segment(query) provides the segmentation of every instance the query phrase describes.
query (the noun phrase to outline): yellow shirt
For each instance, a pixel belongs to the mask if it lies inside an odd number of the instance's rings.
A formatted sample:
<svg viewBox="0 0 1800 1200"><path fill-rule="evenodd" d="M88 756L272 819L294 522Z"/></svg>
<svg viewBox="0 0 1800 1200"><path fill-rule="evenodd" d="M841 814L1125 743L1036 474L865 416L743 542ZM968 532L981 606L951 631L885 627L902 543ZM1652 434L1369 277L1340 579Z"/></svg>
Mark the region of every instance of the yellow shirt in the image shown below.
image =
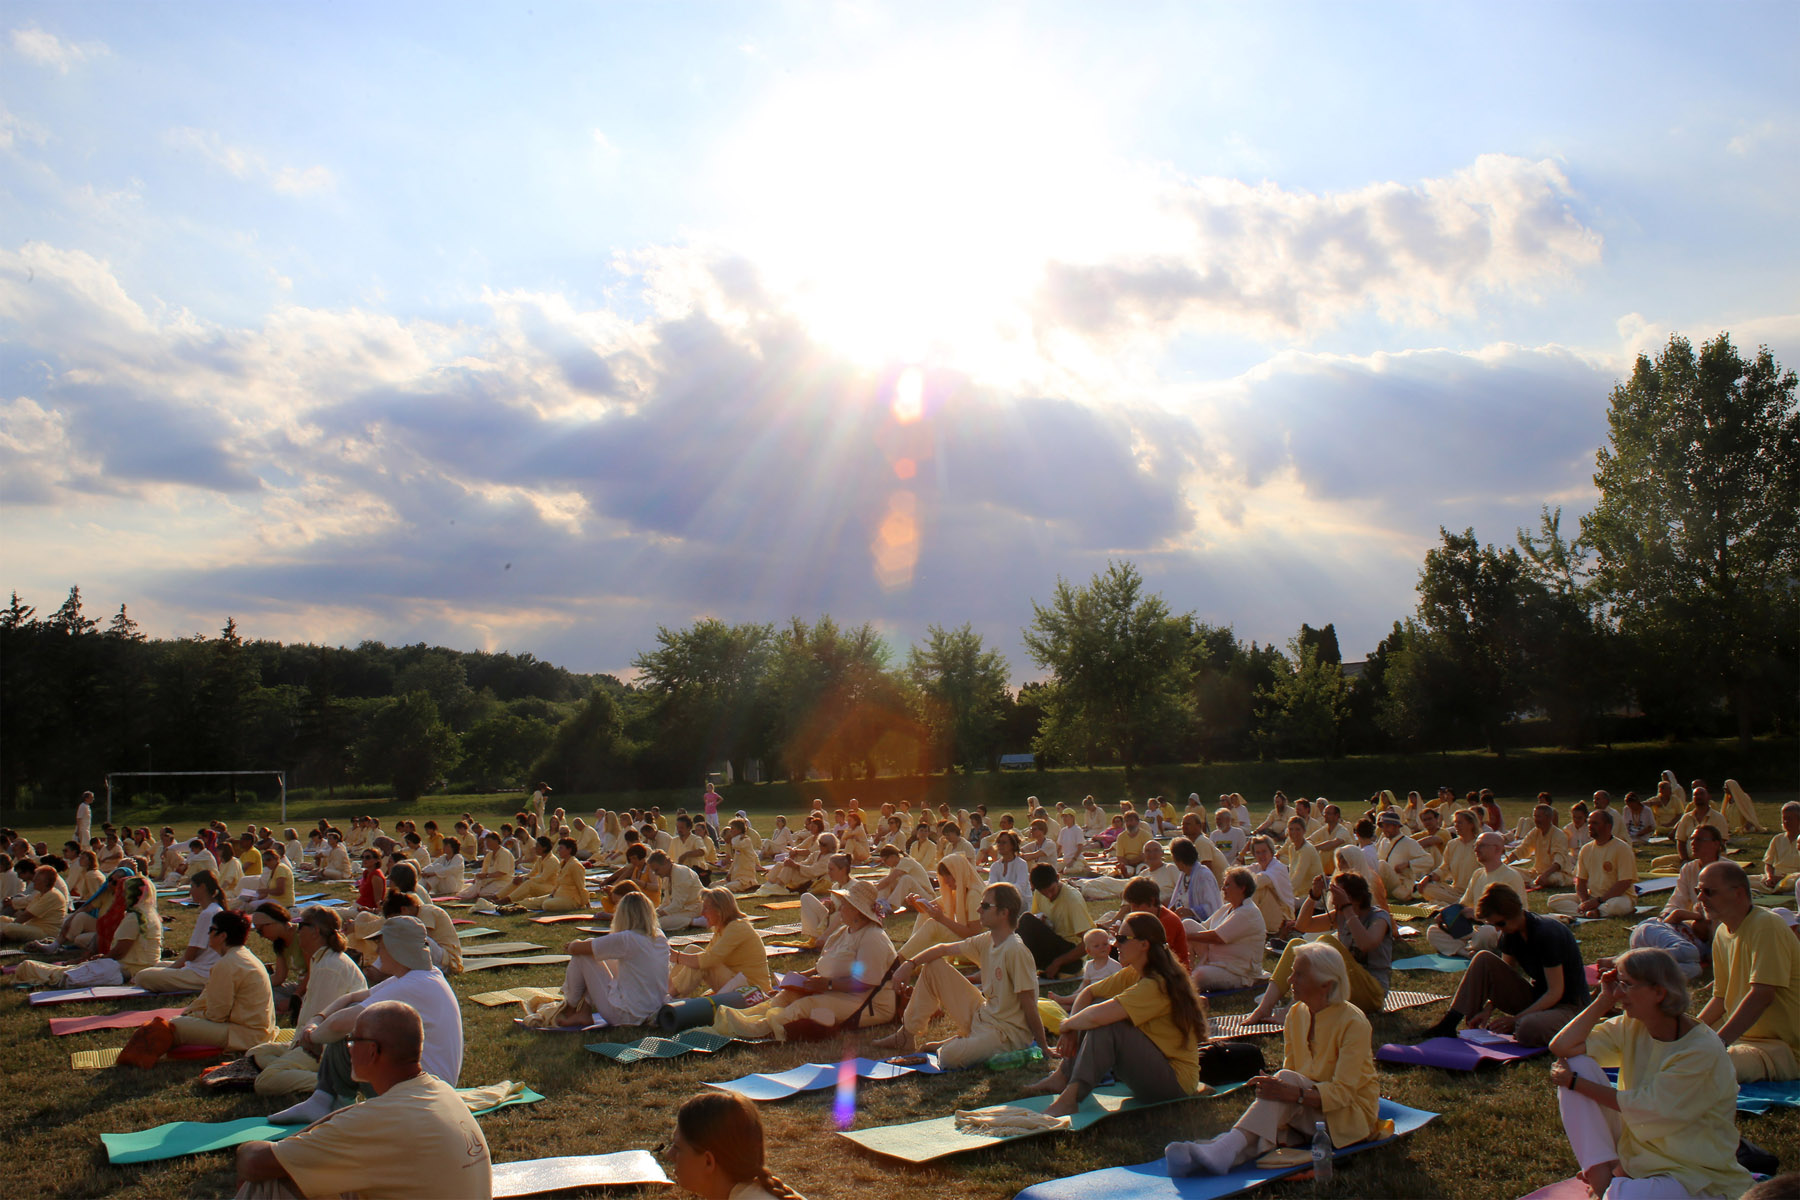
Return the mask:
<svg viewBox="0 0 1800 1200"><path fill-rule="evenodd" d="M292 867L285 861L278 861L270 871L267 899L289 906L294 902L294 879Z"/></svg>
<svg viewBox="0 0 1800 1200"><path fill-rule="evenodd" d="M1597 842L1591 842L1582 848L1577 861L1576 877L1586 881L1591 896L1602 896L1621 880L1635 882L1638 877L1636 861L1632 846L1624 839L1615 836L1603 846Z"/></svg>
<svg viewBox="0 0 1800 1200"><path fill-rule="evenodd" d="M1735 1010L1753 984L1767 984L1775 989L1773 1001L1741 1036L1748 1039L1781 1040L1800 1058L1800 941L1781 918L1762 908L1753 906L1734 934L1722 922L1715 927L1713 942L1714 995L1722 999L1726 1019Z"/></svg>
<svg viewBox="0 0 1800 1200"><path fill-rule="evenodd" d="M1441 882L1451 887L1463 887L1478 868L1474 839L1467 842L1458 837L1449 840L1444 846L1441 864L1436 870ZM1521 888L1521 899L1525 897Z"/></svg>
<svg viewBox="0 0 1800 1200"><path fill-rule="evenodd" d="M446 910L430 902L429 897L422 892L416 892L412 894L419 909L419 919L426 928L428 936L444 949L446 957L442 968L445 974L460 973L463 969L463 958L461 942L457 935L454 922Z"/></svg>
<svg viewBox="0 0 1800 1200"><path fill-rule="evenodd" d="M1768 846L1763 861L1766 867L1779 879L1788 874L1800 871L1800 839L1790 839L1784 831L1775 833Z"/></svg>
<svg viewBox="0 0 1800 1200"><path fill-rule="evenodd" d="M42 936L53 936L58 934L69 910L69 897L59 889L53 888L48 892L32 894L25 905L22 924Z"/></svg>
<svg viewBox="0 0 1800 1200"><path fill-rule="evenodd" d="M1619 1067L1618 1093L1621 1131L1617 1145L1621 1168L1633 1179L1669 1174L1691 1195L1740 1196L1753 1182L1737 1161L1736 1073L1718 1035L1701 1023L1673 1042L1660 1042L1639 1022L1621 1015L1599 1024L1586 1039L1586 1052L1602 1067ZM1773 918L1790 943L1796 940L1778 918Z"/></svg>
<svg viewBox="0 0 1800 1200"><path fill-rule="evenodd" d="M400 1200L471 1200L493 1196L492 1165L486 1141L466 1102L448 1084L424 1072L375 1097L340 1109L272 1146L277 1160L305 1196L365 1195Z"/></svg>
<svg viewBox="0 0 1800 1200"><path fill-rule="evenodd" d="M554 898L584 906L589 903L589 895L587 890L584 864L577 858L572 856L565 862L559 862L554 881Z"/></svg>
<svg viewBox="0 0 1800 1200"><path fill-rule="evenodd" d="M1528 897L1526 885L1519 873L1511 867L1501 865L1490 871L1484 869L1477 863L1468 881L1460 902L1472 919L1476 904L1483 892L1492 884L1503 884L1511 888L1523 903Z"/></svg>
<svg viewBox="0 0 1800 1200"><path fill-rule="evenodd" d="M1114 854L1121 859L1128 857L1141 857L1143 847L1151 838L1147 827L1141 821L1135 833L1127 829L1122 831L1113 842Z"/></svg>
<svg viewBox="0 0 1800 1200"><path fill-rule="evenodd" d="M322 870L326 872L341 876L347 875L350 871L351 867L349 852L345 844L340 844L327 848L325 860Z"/></svg>
<svg viewBox="0 0 1800 1200"><path fill-rule="evenodd" d="M1518 853L1521 858L1529 855L1534 876L1554 870L1568 871L1571 865L1571 850L1569 836L1560 828L1553 825L1541 831L1534 825L1518 845Z"/></svg>
<svg viewBox="0 0 1800 1200"><path fill-rule="evenodd" d="M1716 829L1723 844L1730 837L1726 819L1722 812L1716 809L1710 809L1704 822L1699 821L1696 813L1685 813L1676 824L1673 834L1674 840L1678 843L1690 840L1701 824L1709 825Z"/></svg>
<svg viewBox="0 0 1800 1200"><path fill-rule="evenodd" d="M704 864L716 857L716 852L710 841L697 834L691 833L686 837L673 839L667 851L672 861L693 867ZM700 857L696 860L687 860L687 856L697 852Z"/></svg>
<svg viewBox="0 0 1800 1200"><path fill-rule="evenodd" d="M1374 1064L1370 1023L1364 1013L1345 1000L1314 1013L1304 1004L1296 1003L1290 1008L1285 1025L1283 1068L1295 1071L1312 1081L1320 1093L1324 1116L1334 1146L1342 1147L1368 1138L1378 1119L1380 1088Z"/></svg>
<svg viewBox="0 0 1800 1200"><path fill-rule="evenodd" d="M514 855L503 847L485 854L481 873L509 878L514 874L516 862Z"/></svg>
<svg viewBox="0 0 1800 1200"><path fill-rule="evenodd" d="M143 968L157 965L160 961L162 941L162 923L160 917L153 908L130 912L123 918L114 933L114 945L129 941L132 948L119 960L122 971L128 978Z"/></svg>
<svg viewBox="0 0 1800 1200"><path fill-rule="evenodd" d="M1030 992L1034 1008L1037 991L1037 970L1032 954L1014 932L996 946L991 933L984 932L961 942L955 954L979 962L981 967L981 987L984 1003L972 1022L972 1032L983 1029L999 1032L1011 1046L1024 1046L1033 1040L1018 997L1020 992Z"/></svg>
<svg viewBox="0 0 1800 1200"><path fill-rule="evenodd" d="M229 948L211 968L202 994L189 1004L184 1014L231 1025L226 1048L242 1051L274 1039L276 1032L270 978L260 961L243 946Z"/></svg>
<svg viewBox="0 0 1800 1200"><path fill-rule="evenodd" d="M731 921L715 934L697 956L701 970L722 967L732 974L742 974L750 986L767 991L771 990L771 980L765 943L747 920Z"/></svg>
<svg viewBox="0 0 1800 1200"><path fill-rule="evenodd" d="M1192 1033L1184 1032L1174 1021L1165 985L1161 979L1140 978L1135 968L1125 968L1091 986L1093 996L1108 999L1116 999L1126 1011L1128 1019L1164 1054L1185 1092L1195 1092L1199 1086L1198 1041Z"/></svg>
<svg viewBox="0 0 1800 1200"><path fill-rule="evenodd" d="M1324 873L1319 852L1313 845L1303 843L1297 847L1290 840L1282 843L1278 856L1289 871L1290 880L1298 891L1310 888L1315 877Z"/></svg>
<svg viewBox="0 0 1800 1200"><path fill-rule="evenodd" d="M253 847L241 852L238 856L243 874L247 877L253 877L260 876L263 871L262 854Z"/></svg>
<svg viewBox="0 0 1800 1200"><path fill-rule="evenodd" d="M1078 942L1083 934L1094 927L1085 900L1073 885L1065 881L1061 883L1055 900L1049 900L1040 892L1032 891L1031 912L1042 916L1058 936L1068 941Z"/></svg>

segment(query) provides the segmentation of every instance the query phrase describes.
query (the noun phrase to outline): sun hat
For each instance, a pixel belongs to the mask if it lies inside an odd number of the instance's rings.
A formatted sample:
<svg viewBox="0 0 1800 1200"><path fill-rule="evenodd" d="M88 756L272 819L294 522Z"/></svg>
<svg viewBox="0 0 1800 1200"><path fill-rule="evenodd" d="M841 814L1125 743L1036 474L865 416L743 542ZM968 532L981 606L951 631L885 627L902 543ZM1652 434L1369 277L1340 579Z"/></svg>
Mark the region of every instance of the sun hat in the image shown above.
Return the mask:
<svg viewBox="0 0 1800 1200"><path fill-rule="evenodd" d="M845 890L833 890L832 895L840 901L850 905L875 924L882 924L882 919L877 904L877 895L875 886L871 882L864 880L853 881Z"/></svg>
<svg viewBox="0 0 1800 1200"><path fill-rule="evenodd" d="M433 965L427 943L427 933L422 923L414 917L397 916L388 919L379 930L366 937L381 940L384 954L392 961L413 970L429 970Z"/></svg>

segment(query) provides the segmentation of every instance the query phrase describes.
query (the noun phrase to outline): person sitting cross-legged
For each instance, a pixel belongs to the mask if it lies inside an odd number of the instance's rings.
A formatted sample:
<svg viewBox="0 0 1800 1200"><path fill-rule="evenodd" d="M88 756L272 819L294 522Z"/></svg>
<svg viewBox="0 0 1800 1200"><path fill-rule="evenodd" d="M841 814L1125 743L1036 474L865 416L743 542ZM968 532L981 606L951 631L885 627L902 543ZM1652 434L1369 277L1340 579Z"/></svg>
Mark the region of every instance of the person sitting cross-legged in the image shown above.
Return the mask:
<svg viewBox="0 0 1800 1200"><path fill-rule="evenodd" d="M1281 1145L1310 1145L1319 1122L1324 1122L1332 1146L1342 1148L1367 1139L1376 1129L1380 1097L1369 1019L1349 999L1350 983L1342 954L1334 947L1312 942L1296 951L1292 980L1296 1000L1286 1017L1282 1069L1272 1076L1262 1074L1248 1081L1258 1097L1232 1129L1205 1142L1172 1142L1164 1149L1170 1175L1222 1174Z"/></svg>
<svg viewBox="0 0 1800 1200"><path fill-rule="evenodd" d="M693 951L671 951L670 957L669 995L682 997L712 994L743 987L755 988L767 994L772 985L766 947L755 928L744 917L732 892L726 886L703 889L702 914L713 934L706 947Z"/></svg>
<svg viewBox="0 0 1800 1200"><path fill-rule="evenodd" d="M277 1035L270 978L260 961L244 946L252 926L249 918L238 912L223 909L212 917L209 932L209 948L219 957L208 972L202 993L172 1021L176 1045L194 1044L245 1050L272 1040Z"/></svg>
<svg viewBox="0 0 1800 1200"><path fill-rule="evenodd" d="M360 1007L347 1038L350 1078L372 1093L371 1098L332 1112L279 1142L253 1141L242 1144L236 1153L240 1200L285 1200L292 1197L377 1196L394 1200L485 1200L493 1194L492 1165L485 1137L467 1105L450 1084L424 1068L422 1057L427 1038L421 1014L402 1001L380 1001Z"/></svg>
<svg viewBox="0 0 1800 1200"><path fill-rule="evenodd" d="M1702 910L1698 894L1700 872L1721 858L1724 843L1716 828L1709 825L1696 829L1692 842L1696 857L1681 865L1677 883L1660 914L1632 926L1628 941L1632 948L1650 947L1665 950L1674 958L1690 981L1697 979L1710 958L1713 923Z"/></svg>
<svg viewBox="0 0 1800 1200"><path fill-rule="evenodd" d="M1349 985L1348 1000L1366 1013L1380 1013L1389 985L1396 926L1389 912L1374 906L1368 882L1359 874L1344 871L1327 882L1322 876L1314 879L1295 919L1294 928L1305 933L1319 933L1319 941L1309 944L1330 946L1342 956ZM1259 1003L1246 1021L1252 1025L1277 1020L1276 1007L1289 987L1299 950L1308 943L1296 938L1287 944ZM1328 912L1322 908L1327 896L1331 902Z"/></svg>
<svg viewBox="0 0 1800 1200"><path fill-rule="evenodd" d="M1445 1017L1427 1030L1427 1037L1454 1036L1461 1021L1513 1038L1526 1046L1542 1046L1585 1005L1589 995L1581 949L1572 932L1558 920L1527 911L1522 897L1508 885L1492 884L1476 903L1475 919L1496 929L1501 934L1500 953L1480 950L1473 957Z"/></svg>
<svg viewBox="0 0 1800 1200"><path fill-rule="evenodd" d="M1556 1060L1551 1070L1565 1131L1590 1194L1610 1200L1679 1200L1690 1197L1739 1197L1753 1181L1737 1160L1736 1083L1731 1062L1717 1033L1684 1013L1690 1002L1686 981L1674 960L1662 950L1646 948L1629 951L1601 974L1598 996L1548 1042ZM1616 1086L1603 1073L1609 1065L1620 1069ZM1623 1016L1608 1017L1622 1006Z"/></svg>
<svg viewBox="0 0 1800 1200"><path fill-rule="evenodd" d="M1072 885L1062 880L1055 865L1049 862L1039 862L1030 869L1031 911L1021 916L1018 927L1020 937L1030 951L1042 977L1055 977L1068 968L1078 964L1082 954L1082 937L1094 925L1082 894Z"/></svg>
<svg viewBox="0 0 1800 1200"><path fill-rule="evenodd" d="M1048 1077L1025 1089L1027 1094L1057 1094L1056 1100L1045 1111L1047 1116L1066 1116L1075 1112L1089 1093L1110 1074L1142 1101L1157 1102L1194 1094L1199 1082L1198 1046L1208 1037L1202 1003L1180 962L1170 952L1161 923L1152 914L1135 913L1127 917L1117 942L1121 971L1083 988L1075 999L1070 1016L1061 1023L1055 1054L1063 1061Z"/></svg>
<svg viewBox="0 0 1800 1200"><path fill-rule="evenodd" d="M1190 928L1184 920L1183 924L1194 986L1201 991L1226 990L1247 986L1260 976L1268 931L1262 911L1253 902L1259 886L1255 874L1246 867L1233 867L1226 872L1221 894L1222 903L1203 921Z"/></svg>
<svg viewBox="0 0 1800 1200"><path fill-rule="evenodd" d="M1712 954L1714 971L1713 995L1697 1018L1716 1032L1727 1049L1739 1082L1800 1079L1800 943L1787 923L1773 912L1754 905L1746 872L1736 863L1719 860L1701 870L1697 891L1702 908L1713 924Z"/></svg>
<svg viewBox="0 0 1800 1200"><path fill-rule="evenodd" d="M1494 883L1506 884L1523 897L1527 887L1519 872L1504 864L1505 844L1502 834L1490 830L1483 832L1475 841L1475 860L1466 878L1465 887L1455 907L1438 914L1426 930L1427 939L1436 953L1451 957L1466 957L1477 950L1491 950L1499 944L1498 935L1489 927L1473 922L1474 909L1481 895ZM1454 926L1446 919L1453 912L1458 923Z"/></svg>
<svg viewBox="0 0 1800 1200"><path fill-rule="evenodd" d="M917 974L918 982L900 1030L874 1044L901 1054L912 1053L931 1020L941 1012L955 1024L959 1036L925 1047L937 1053L940 1065L948 1070L981 1062L1000 1053L1036 1043L1049 1055L1050 1048L1039 1017L1036 968L1031 953L1017 937L1016 926L1023 910L1023 898L1010 883L998 883L987 886L977 912L984 931L962 942L938 944L901 963L894 973L895 983L905 983ZM948 959L958 954L981 962L981 985L979 990L952 967Z"/></svg>
<svg viewBox="0 0 1800 1200"><path fill-rule="evenodd" d="M1614 813L1607 808L1591 812L1586 823L1591 840L1579 850L1575 872L1576 893L1551 896L1547 903L1548 911L1561 915L1595 918L1628 916L1634 912L1637 866L1631 843L1614 835Z"/></svg>

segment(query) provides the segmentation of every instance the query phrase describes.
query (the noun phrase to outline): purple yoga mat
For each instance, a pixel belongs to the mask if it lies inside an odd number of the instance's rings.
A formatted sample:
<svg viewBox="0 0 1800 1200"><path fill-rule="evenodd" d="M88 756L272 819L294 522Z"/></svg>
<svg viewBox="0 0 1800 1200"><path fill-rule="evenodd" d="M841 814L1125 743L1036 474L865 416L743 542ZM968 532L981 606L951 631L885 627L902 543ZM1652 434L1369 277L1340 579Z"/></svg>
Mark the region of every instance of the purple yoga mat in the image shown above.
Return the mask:
<svg viewBox="0 0 1800 1200"><path fill-rule="evenodd" d="M1414 1045L1402 1044L1384 1044L1375 1052L1375 1059L1386 1062L1422 1065L1455 1070L1473 1070L1485 1062L1508 1062L1545 1053L1545 1047L1525 1047L1513 1041L1503 1045L1483 1046L1454 1037L1436 1037Z"/></svg>

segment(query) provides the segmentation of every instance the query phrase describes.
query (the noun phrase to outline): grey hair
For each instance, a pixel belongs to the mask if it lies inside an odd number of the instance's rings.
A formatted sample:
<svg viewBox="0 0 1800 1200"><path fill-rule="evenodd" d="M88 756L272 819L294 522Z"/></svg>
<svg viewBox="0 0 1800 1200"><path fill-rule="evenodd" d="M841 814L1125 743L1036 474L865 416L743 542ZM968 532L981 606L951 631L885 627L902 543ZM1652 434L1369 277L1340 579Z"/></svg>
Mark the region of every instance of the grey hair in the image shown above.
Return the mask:
<svg viewBox="0 0 1800 1200"><path fill-rule="evenodd" d="M1665 950L1653 947L1642 947L1628 951L1614 960L1614 968L1618 973L1642 984L1662 988L1665 994L1659 1008L1665 1015L1678 1016L1686 1011L1690 1003L1688 982L1672 955Z"/></svg>
<svg viewBox="0 0 1800 1200"><path fill-rule="evenodd" d="M1346 1000L1350 992L1349 978L1342 954L1336 947L1322 942L1304 944L1296 949L1293 968L1296 973L1303 967L1311 980L1328 986L1327 1003L1333 1004Z"/></svg>

